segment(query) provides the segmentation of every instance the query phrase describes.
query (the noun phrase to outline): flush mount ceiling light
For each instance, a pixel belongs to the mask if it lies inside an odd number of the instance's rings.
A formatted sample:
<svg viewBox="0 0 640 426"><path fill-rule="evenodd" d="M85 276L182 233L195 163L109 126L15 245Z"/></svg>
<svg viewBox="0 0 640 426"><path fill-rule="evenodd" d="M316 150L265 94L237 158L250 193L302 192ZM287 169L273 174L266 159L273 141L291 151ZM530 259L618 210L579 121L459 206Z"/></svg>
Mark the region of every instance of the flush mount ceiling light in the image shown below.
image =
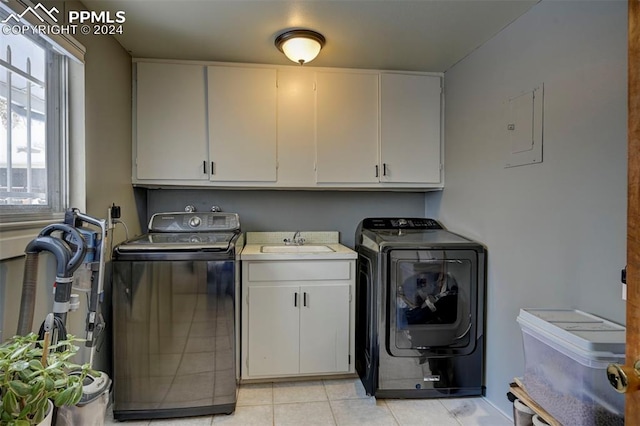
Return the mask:
<svg viewBox="0 0 640 426"><path fill-rule="evenodd" d="M292 61L302 65L311 61L318 55L325 42L325 37L314 31L303 29L297 29L284 32L275 39L275 46L288 57Z"/></svg>

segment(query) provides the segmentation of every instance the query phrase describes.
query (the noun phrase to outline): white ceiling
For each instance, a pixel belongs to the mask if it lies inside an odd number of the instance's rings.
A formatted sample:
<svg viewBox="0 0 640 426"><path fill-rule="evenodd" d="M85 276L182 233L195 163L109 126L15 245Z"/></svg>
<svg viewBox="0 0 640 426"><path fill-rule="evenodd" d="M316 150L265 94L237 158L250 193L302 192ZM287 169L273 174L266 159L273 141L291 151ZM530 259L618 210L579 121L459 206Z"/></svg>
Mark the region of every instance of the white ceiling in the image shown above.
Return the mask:
<svg viewBox="0 0 640 426"><path fill-rule="evenodd" d="M134 57L293 65L274 45L275 37L285 30L295 28L308 28L322 33L328 41L316 60L306 66L314 66L443 72L448 69L532 7L538 0L246 0L83 0L86 7L96 11L125 12L126 21L123 25L123 34L115 37Z"/></svg>

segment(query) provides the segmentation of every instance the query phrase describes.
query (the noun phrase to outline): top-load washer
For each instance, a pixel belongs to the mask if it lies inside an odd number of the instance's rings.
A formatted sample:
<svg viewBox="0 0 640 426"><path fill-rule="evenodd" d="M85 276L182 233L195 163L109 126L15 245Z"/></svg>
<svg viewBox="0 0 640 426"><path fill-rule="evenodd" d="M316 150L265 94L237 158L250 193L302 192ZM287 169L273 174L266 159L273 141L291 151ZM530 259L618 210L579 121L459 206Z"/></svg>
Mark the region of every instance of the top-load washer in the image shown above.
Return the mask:
<svg viewBox="0 0 640 426"><path fill-rule="evenodd" d="M366 218L359 224L355 238L358 257L356 283L356 368L368 394L385 398L421 398L451 396L483 395L485 278L486 251L483 245L448 231L437 220L425 218Z"/></svg>
<svg viewBox="0 0 640 426"><path fill-rule="evenodd" d="M234 213L208 212L171 212L154 214L150 220L148 233L122 243L113 249L113 283L112 292L113 314L113 350L114 390L113 413L116 420L154 419L205 415L234 412L236 406L239 350L239 256L244 244L238 215Z"/></svg>

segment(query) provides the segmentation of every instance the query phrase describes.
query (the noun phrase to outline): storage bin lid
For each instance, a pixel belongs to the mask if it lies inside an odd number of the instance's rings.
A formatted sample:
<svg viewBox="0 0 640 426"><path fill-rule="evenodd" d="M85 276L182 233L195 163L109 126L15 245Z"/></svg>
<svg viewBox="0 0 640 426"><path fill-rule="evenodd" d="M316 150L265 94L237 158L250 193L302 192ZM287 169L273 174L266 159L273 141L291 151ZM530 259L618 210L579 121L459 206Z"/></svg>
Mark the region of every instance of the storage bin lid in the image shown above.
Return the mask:
<svg viewBox="0 0 640 426"><path fill-rule="evenodd" d="M589 353L609 353L624 356L625 352L625 342L626 328L620 325L591 314L579 310L565 309L532 309L522 308L517 319L521 326L529 327L536 331L541 332L565 346L572 345L581 351Z"/></svg>

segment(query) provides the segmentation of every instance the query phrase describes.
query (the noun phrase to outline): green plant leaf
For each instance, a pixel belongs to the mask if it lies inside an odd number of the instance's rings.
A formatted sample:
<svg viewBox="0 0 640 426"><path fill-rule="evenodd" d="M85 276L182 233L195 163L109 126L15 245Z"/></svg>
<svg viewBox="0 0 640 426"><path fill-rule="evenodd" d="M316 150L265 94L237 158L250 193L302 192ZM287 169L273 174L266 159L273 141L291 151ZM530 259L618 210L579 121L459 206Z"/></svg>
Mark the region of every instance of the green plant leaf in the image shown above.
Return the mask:
<svg viewBox="0 0 640 426"><path fill-rule="evenodd" d="M48 407L48 403L49 399L47 398L42 398L36 402L35 405L35 410L44 410L46 411Z"/></svg>
<svg viewBox="0 0 640 426"><path fill-rule="evenodd" d="M33 348L28 351L27 356L30 358L41 358L44 352L44 349L40 347L36 347L38 348Z"/></svg>
<svg viewBox="0 0 640 426"><path fill-rule="evenodd" d="M53 391L55 387L54 384L54 380L47 376L47 377L44 378L45 382L45 389L47 392L52 391Z"/></svg>
<svg viewBox="0 0 640 426"><path fill-rule="evenodd" d="M33 422L36 424L40 423L45 417L47 413L48 406L48 402L45 398L44 403L45 404L39 404L36 408L34 415Z"/></svg>
<svg viewBox="0 0 640 426"><path fill-rule="evenodd" d="M58 369L63 365L62 361L57 361L52 363L45 368L46 371L50 371L53 370Z"/></svg>
<svg viewBox="0 0 640 426"><path fill-rule="evenodd" d="M33 392L30 396L25 399L25 404L31 404L31 405L35 403L39 400L43 398L46 398L46 395L41 391L37 392Z"/></svg>
<svg viewBox="0 0 640 426"><path fill-rule="evenodd" d="M64 377L65 375L64 371L62 369L56 368L57 369L52 369L50 370L46 369L49 376L56 380L55 378L62 376Z"/></svg>
<svg viewBox="0 0 640 426"><path fill-rule="evenodd" d="M29 383L32 385L32 393L36 394L41 392L44 390L45 386L45 379L43 376L39 376Z"/></svg>
<svg viewBox="0 0 640 426"><path fill-rule="evenodd" d="M8 422L12 420L13 418L14 417L3 409L1 410L0 411L0 420L3 422Z"/></svg>
<svg viewBox="0 0 640 426"><path fill-rule="evenodd" d="M33 404L25 404L18 417L20 418L24 418L26 417L33 412L34 408Z"/></svg>
<svg viewBox="0 0 640 426"><path fill-rule="evenodd" d="M24 369L26 370L20 371L18 373L18 378L23 381L26 382L30 382L38 373L34 374L32 370L28 369Z"/></svg>
<svg viewBox="0 0 640 426"><path fill-rule="evenodd" d="M78 383L74 388L73 397L71 403L70 401L70 405L76 405L81 400L83 393L83 388L82 383Z"/></svg>
<svg viewBox="0 0 640 426"><path fill-rule="evenodd" d="M35 371L42 371L44 367L42 365L39 359L31 359L29 362L29 368L30 368Z"/></svg>
<svg viewBox="0 0 640 426"><path fill-rule="evenodd" d="M39 377L32 383L31 394L26 398L25 402L28 404L32 404L41 399L46 398L45 389L45 382L43 377Z"/></svg>
<svg viewBox="0 0 640 426"><path fill-rule="evenodd" d="M16 395L11 391L7 391L3 397L3 409L10 414L14 416L19 414L21 410L19 405L17 401Z"/></svg>
<svg viewBox="0 0 640 426"><path fill-rule="evenodd" d="M14 380L7 383L12 392L20 398L24 398L30 395L32 391L32 387L25 383L21 381Z"/></svg>
<svg viewBox="0 0 640 426"><path fill-rule="evenodd" d="M12 354L9 357L10 360L16 359L18 358L31 347L31 344L26 344L21 346L16 350L14 350Z"/></svg>
<svg viewBox="0 0 640 426"><path fill-rule="evenodd" d="M14 362L9 366L9 371L13 371L17 372L25 370L29 368L29 364L27 361L23 360L18 360Z"/></svg>
<svg viewBox="0 0 640 426"><path fill-rule="evenodd" d="M74 388L68 388L57 394L54 400L54 405L58 407L65 405L70 405L74 395Z"/></svg>

